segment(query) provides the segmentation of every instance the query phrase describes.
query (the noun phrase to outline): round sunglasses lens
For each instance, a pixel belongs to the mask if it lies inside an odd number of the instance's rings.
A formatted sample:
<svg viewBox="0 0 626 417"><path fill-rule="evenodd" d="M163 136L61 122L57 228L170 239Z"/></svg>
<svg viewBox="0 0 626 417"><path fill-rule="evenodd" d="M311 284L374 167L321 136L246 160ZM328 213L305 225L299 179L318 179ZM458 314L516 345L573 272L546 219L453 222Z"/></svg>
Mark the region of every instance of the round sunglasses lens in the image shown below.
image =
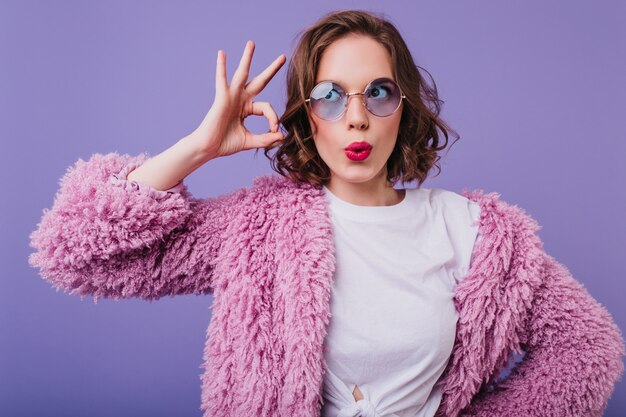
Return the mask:
<svg viewBox="0 0 626 417"><path fill-rule="evenodd" d="M324 82L317 85L313 90L310 97L310 102L313 112L319 117L326 120L333 120L339 117L342 113L345 107L345 93L341 87L338 84L330 82Z"/></svg>
<svg viewBox="0 0 626 417"><path fill-rule="evenodd" d="M395 112L400 105L401 95L398 85L391 79L382 78L373 81L370 85L366 93L366 102L369 110L376 116L388 116Z"/></svg>

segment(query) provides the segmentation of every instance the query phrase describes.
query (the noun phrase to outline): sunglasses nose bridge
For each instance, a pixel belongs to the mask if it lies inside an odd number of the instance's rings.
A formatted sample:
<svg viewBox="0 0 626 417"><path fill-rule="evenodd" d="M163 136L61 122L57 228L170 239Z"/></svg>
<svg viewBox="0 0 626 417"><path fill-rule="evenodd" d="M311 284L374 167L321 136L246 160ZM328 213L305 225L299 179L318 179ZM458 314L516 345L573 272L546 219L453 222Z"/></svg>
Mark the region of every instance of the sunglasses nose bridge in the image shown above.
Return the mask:
<svg viewBox="0 0 626 417"><path fill-rule="evenodd" d="M351 96L356 96L361 95L361 102L363 106L367 109L368 108L367 104L365 100L365 92L358 92L354 93L346 93L345 104L344 112L346 110L349 104Z"/></svg>
<svg viewBox="0 0 626 417"><path fill-rule="evenodd" d="M369 110L367 105L365 101L365 93L363 92L358 92L356 93L342 93L344 94L343 103L344 103L343 108L340 114L338 115L333 119L328 119L331 120L336 120L344 116L348 108L351 96L359 95L363 96L361 100L362 105L367 109Z"/></svg>

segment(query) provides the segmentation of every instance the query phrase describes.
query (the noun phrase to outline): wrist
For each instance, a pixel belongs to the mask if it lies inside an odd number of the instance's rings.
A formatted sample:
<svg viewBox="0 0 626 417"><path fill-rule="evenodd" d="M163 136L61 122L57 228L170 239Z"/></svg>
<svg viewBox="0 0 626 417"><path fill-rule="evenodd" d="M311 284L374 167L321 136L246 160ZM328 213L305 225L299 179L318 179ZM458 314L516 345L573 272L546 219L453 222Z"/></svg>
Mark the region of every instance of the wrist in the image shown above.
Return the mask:
<svg viewBox="0 0 626 417"><path fill-rule="evenodd" d="M198 163L203 164L209 161L218 157L218 156L215 152L207 150L203 145L204 140L203 140L201 135L196 131L195 131L180 140L181 145L187 149L187 153L193 157Z"/></svg>

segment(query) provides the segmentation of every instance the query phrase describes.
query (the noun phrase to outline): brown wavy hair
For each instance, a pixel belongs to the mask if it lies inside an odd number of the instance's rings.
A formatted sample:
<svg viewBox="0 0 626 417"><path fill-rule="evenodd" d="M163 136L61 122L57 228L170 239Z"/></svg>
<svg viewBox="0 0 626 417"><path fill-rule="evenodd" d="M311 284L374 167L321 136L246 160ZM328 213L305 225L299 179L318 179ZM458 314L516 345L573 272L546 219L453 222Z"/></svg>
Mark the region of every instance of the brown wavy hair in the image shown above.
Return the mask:
<svg viewBox="0 0 626 417"><path fill-rule="evenodd" d="M324 16L317 22L303 31L289 64L287 76L287 105L280 121L285 138L265 147L264 154L270 161L273 170L297 183L306 183L320 187L330 180L330 170L317 151L311 130L309 108L305 101L314 87L319 63L324 52L333 42L349 34L362 34L371 37L385 47L392 59L395 79L406 98L402 113L396 144L387 162L387 180L394 186L399 180L403 183L418 180L418 188L424 181L434 165L439 176L441 169L438 163L440 157L438 153L447 146L449 132L458 140L460 136L443 122L439 115L443 101L438 98L437 89L431 74L415 63L407 46L399 32L392 23L369 12L354 10L332 12ZM428 74L433 86L427 84L419 69ZM268 155L273 148L278 148L273 156Z"/></svg>

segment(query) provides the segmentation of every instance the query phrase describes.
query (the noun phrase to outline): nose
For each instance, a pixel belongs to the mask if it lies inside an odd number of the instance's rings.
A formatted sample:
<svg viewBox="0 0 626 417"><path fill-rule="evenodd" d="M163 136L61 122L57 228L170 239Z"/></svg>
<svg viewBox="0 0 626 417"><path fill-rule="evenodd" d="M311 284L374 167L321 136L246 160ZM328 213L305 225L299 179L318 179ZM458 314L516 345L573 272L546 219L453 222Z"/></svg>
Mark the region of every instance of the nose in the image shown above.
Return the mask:
<svg viewBox="0 0 626 417"><path fill-rule="evenodd" d="M350 128L363 129L368 128L369 122L367 111L368 112L363 101L363 96L355 94L348 97L348 102L346 112L346 120Z"/></svg>

